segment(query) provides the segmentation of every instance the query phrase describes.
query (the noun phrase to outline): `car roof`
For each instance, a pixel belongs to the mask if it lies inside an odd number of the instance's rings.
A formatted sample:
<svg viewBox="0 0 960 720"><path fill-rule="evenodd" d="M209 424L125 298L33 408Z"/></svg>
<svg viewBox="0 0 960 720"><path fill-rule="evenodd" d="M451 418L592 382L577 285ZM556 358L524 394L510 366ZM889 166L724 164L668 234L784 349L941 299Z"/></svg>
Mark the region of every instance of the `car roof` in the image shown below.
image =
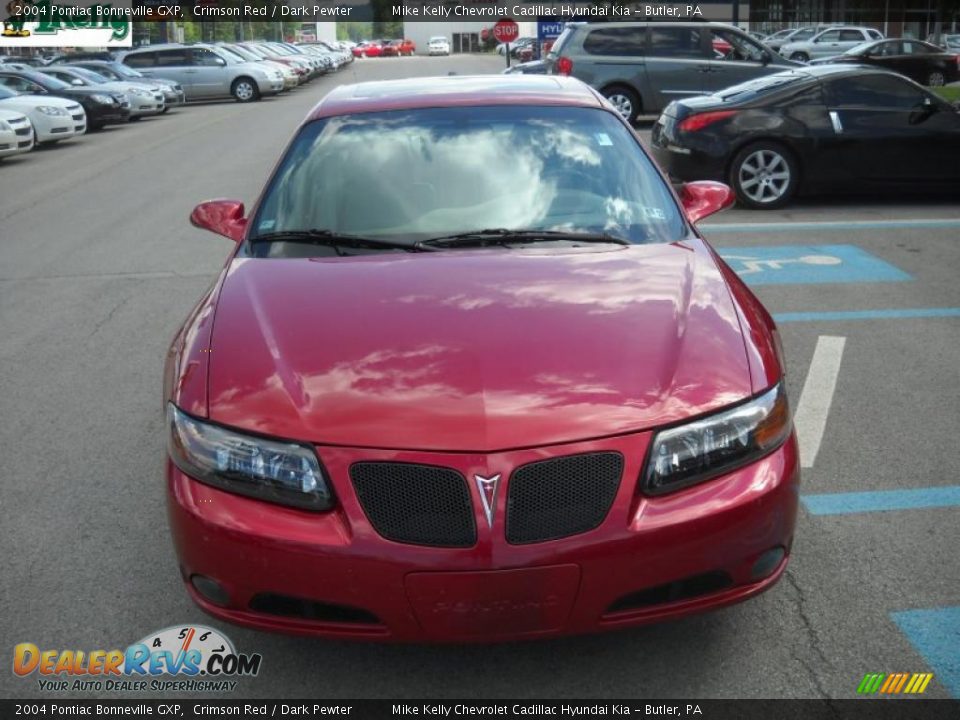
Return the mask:
<svg viewBox="0 0 960 720"><path fill-rule="evenodd" d="M310 113L308 120L338 115L389 110L436 107L498 105L558 105L592 107L602 107L599 97L593 89L576 79L562 76L534 75L492 75L425 77L396 80L367 82L340 86L331 91Z"/></svg>

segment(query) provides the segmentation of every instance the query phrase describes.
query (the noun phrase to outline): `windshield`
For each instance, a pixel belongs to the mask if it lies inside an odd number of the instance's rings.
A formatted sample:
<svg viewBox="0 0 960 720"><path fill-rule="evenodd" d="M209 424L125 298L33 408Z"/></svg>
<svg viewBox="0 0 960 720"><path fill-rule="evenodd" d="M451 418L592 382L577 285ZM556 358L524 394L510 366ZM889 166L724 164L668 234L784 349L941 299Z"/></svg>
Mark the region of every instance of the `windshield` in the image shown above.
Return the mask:
<svg viewBox="0 0 960 720"><path fill-rule="evenodd" d="M71 85L56 78L42 73L31 71L21 71L21 74L25 77L49 90L59 90L72 89Z"/></svg>
<svg viewBox="0 0 960 720"><path fill-rule="evenodd" d="M78 67L73 69L76 74L90 82L97 84L102 84L110 81L109 79L98 73L93 71Z"/></svg>
<svg viewBox="0 0 960 720"><path fill-rule="evenodd" d="M804 28L799 30L794 34L790 38L791 41L804 41L812 38L817 31L816 28Z"/></svg>
<svg viewBox="0 0 960 720"><path fill-rule="evenodd" d="M759 95L781 89L786 86L810 79L808 74L797 71L787 71L755 79L724 89L714 94L725 101L746 99L748 95Z"/></svg>
<svg viewBox="0 0 960 720"><path fill-rule="evenodd" d="M228 49L234 53L249 61L259 61L261 58L254 53L247 49L242 47L236 46L230 46Z"/></svg>
<svg viewBox="0 0 960 720"><path fill-rule="evenodd" d="M493 107L435 108L352 115L314 121L300 132L269 186L254 222L252 237L271 233L315 229L405 243L491 228L605 233L637 243L673 242L685 236L686 226L667 187L634 138L613 114L593 108L497 106ZM252 253L283 257L284 243L251 245Z"/></svg>
<svg viewBox="0 0 960 720"><path fill-rule="evenodd" d="M222 57L234 63L242 63L247 61L242 56L223 46L217 46L217 53Z"/></svg>
<svg viewBox="0 0 960 720"><path fill-rule="evenodd" d="M21 93L12 90L4 85L0 84L0 99L6 99L16 97Z"/></svg>

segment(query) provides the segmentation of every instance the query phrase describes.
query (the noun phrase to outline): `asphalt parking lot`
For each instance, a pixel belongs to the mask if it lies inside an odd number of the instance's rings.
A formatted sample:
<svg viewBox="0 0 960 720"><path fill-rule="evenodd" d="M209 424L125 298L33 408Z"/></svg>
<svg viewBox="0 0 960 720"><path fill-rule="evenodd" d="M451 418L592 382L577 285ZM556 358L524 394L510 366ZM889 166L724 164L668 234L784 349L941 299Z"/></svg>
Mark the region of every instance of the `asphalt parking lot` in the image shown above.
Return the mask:
<svg viewBox="0 0 960 720"><path fill-rule="evenodd" d="M285 96L249 105L214 103L178 109L166 116L87 136L4 162L0 168L0 367L4 421L0 426L3 550L0 559L0 635L5 653L22 641L48 648L122 648L155 630L183 623L206 623L225 630L240 650L264 655L260 676L243 681L237 695L292 698L563 697L853 698L865 673L933 672L925 697L960 697L960 539L957 436L960 429L960 290L960 200L815 198L772 213L735 210L708 220L702 231L753 287L780 323L803 454L803 500L791 566L783 582L754 601L691 619L607 635L497 646L388 646L321 641L257 633L211 621L190 602L180 582L167 528L161 468L164 450L160 370L171 335L222 265L231 243L191 227L186 218L197 201L220 196L253 201L294 127L335 83L409 76L499 71L502 58L455 57L366 60ZM19 678L0 672L2 697L42 697L35 680Z"/></svg>

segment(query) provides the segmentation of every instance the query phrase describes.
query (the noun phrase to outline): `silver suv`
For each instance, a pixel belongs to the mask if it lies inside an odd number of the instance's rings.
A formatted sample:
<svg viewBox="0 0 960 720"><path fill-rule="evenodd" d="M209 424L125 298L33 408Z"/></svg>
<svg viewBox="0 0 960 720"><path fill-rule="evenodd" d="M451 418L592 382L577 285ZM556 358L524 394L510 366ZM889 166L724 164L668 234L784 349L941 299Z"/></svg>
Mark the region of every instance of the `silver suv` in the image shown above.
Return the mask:
<svg viewBox="0 0 960 720"><path fill-rule="evenodd" d="M247 60L223 47L201 44L160 44L135 49L122 54L121 62L148 77L169 78L181 84L187 100L233 97L240 102L256 101L263 95L275 94L283 90L283 77L280 71Z"/></svg>
<svg viewBox="0 0 960 720"><path fill-rule="evenodd" d="M600 91L628 121L633 122L640 113L657 114L672 101L694 95L709 94L734 84L795 67L795 63L783 59L738 28L719 23L681 23L612 22L595 24L569 23L546 57L547 74L573 75Z"/></svg>
<svg viewBox="0 0 960 720"><path fill-rule="evenodd" d="M884 39L884 35L875 29L867 27L832 27L818 33L808 40L797 42L788 42L780 48L780 53L785 57L797 62L807 63L812 59L828 57L839 55L861 43L868 41Z"/></svg>

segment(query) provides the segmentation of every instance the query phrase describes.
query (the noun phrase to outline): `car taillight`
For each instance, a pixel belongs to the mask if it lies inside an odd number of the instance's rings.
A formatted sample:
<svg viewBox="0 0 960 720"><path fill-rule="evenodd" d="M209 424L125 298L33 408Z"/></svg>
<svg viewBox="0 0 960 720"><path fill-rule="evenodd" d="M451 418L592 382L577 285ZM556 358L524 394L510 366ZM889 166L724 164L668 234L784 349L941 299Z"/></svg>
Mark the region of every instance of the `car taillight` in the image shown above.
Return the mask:
<svg viewBox="0 0 960 720"><path fill-rule="evenodd" d="M559 75L571 75L573 68L573 61L567 57L560 57L556 62L556 68Z"/></svg>
<svg viewBox="0 0 960 720"><path fill-rule="evenodd" d="M724 111L716 111L697 114L688 117L681 121L678 126L679 130L687 132L696 132L712 124L730 117L738 112L734 110L726 110Z"/></svg>

